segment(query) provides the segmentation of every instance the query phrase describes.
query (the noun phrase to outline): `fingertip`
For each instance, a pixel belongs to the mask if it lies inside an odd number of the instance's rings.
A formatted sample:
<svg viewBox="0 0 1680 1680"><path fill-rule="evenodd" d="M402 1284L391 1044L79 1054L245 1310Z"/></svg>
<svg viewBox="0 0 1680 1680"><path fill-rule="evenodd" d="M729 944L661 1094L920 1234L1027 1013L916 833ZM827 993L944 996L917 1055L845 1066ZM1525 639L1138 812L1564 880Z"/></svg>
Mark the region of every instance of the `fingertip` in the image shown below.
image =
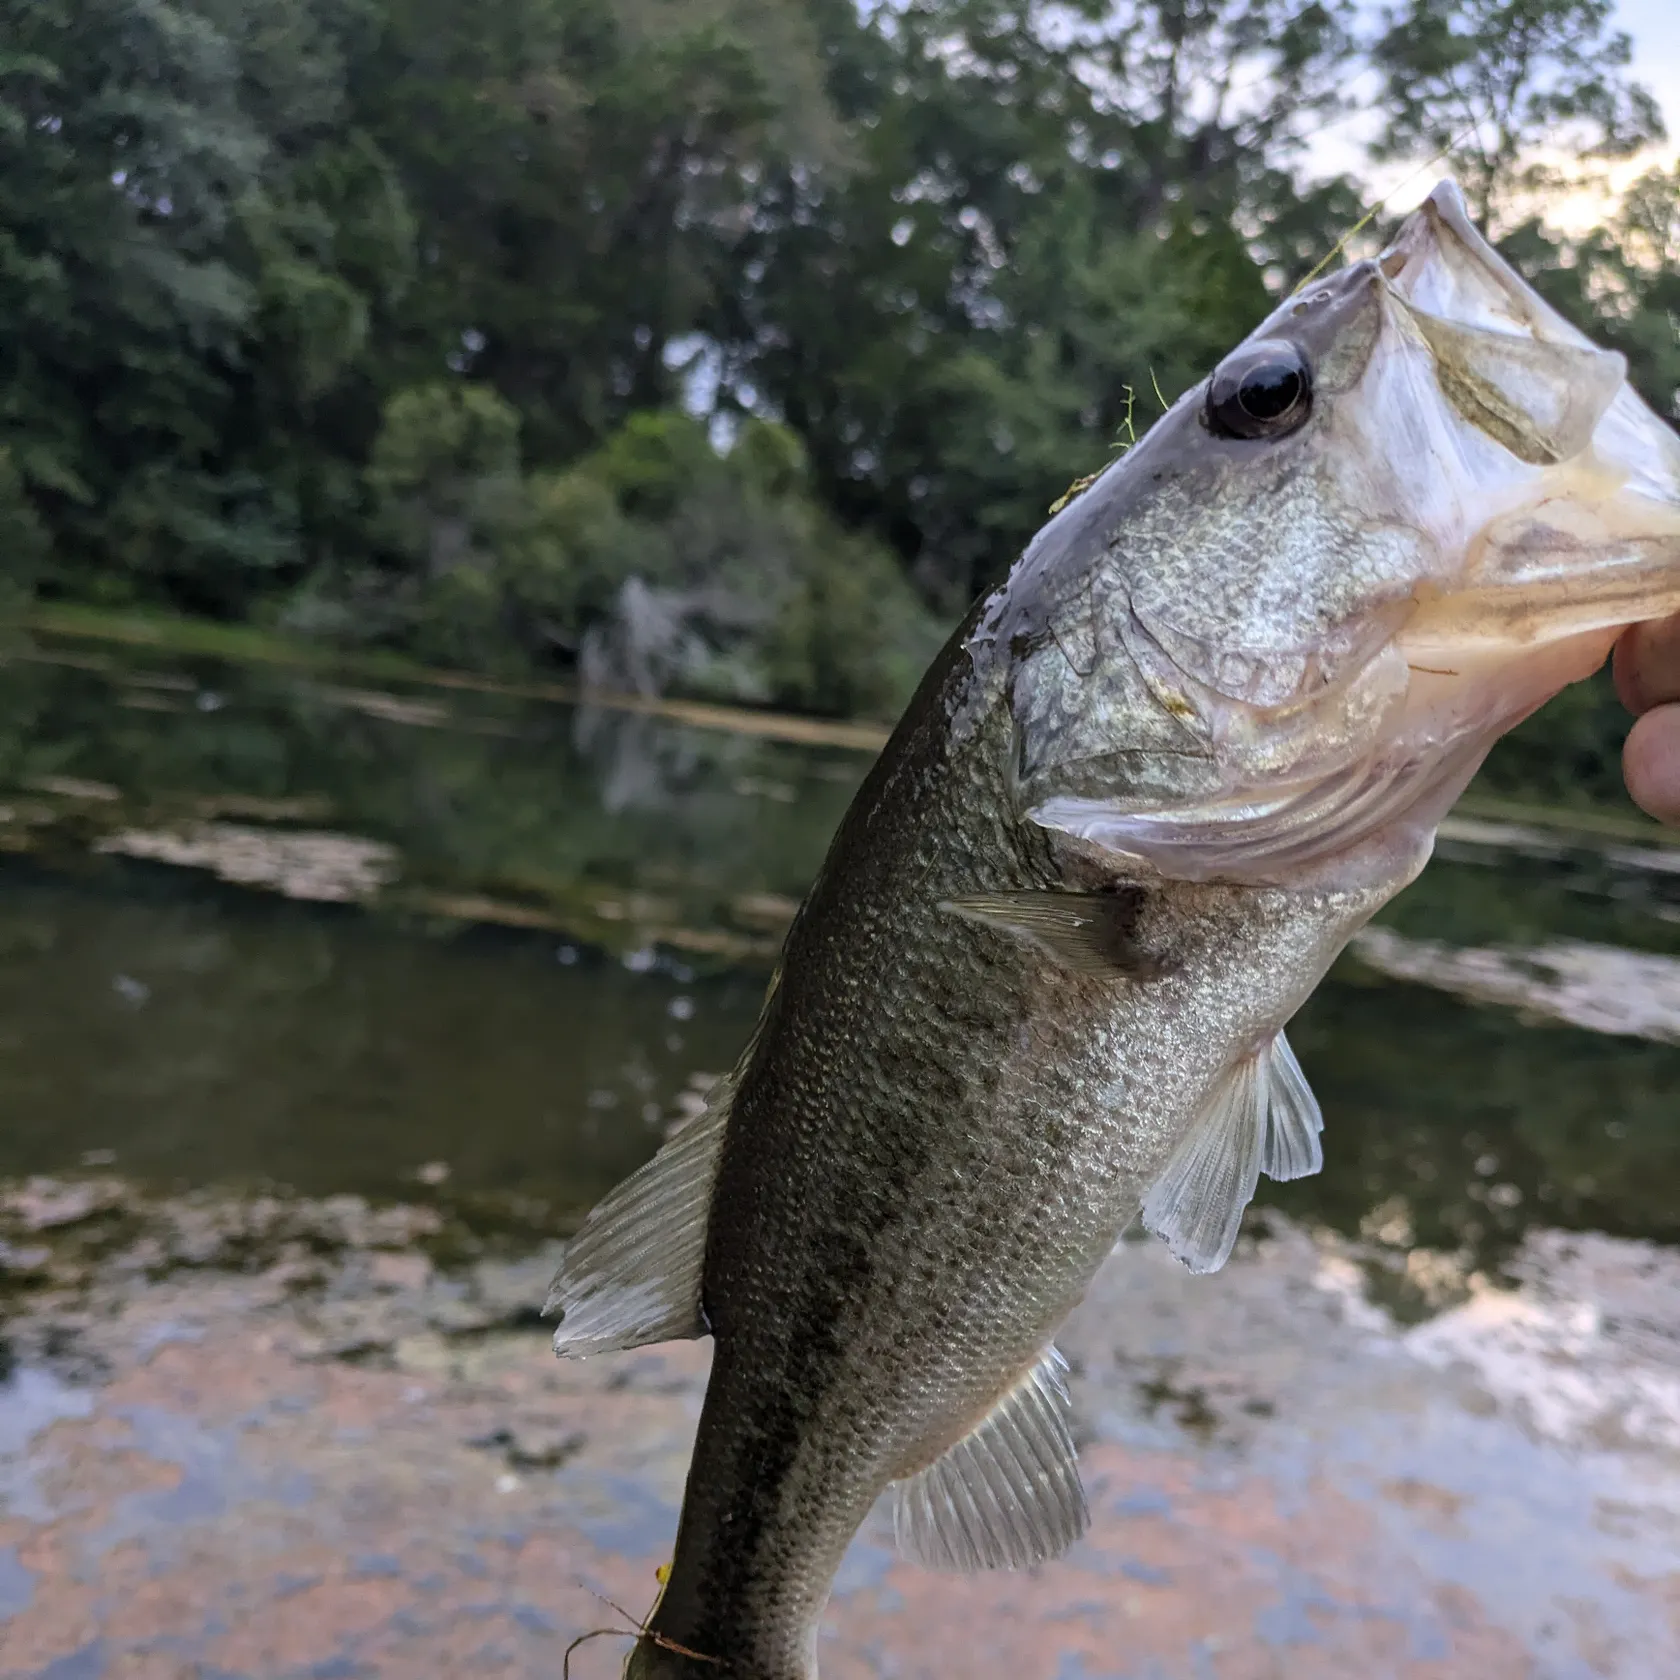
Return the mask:
<svg viewBox="0 0 1680 1680"><path fill-rule="evenodd" d="M1628 737L1623 754L1624 775L1630 796L1646 813L1667 824L1680 826L1680 705L1670 704L1646 712L1635 724Z"/></svg>
<svg viewBox="0 0 1680 1680"><path fill-rule="evenodd" d="M1640 716L1647 708L1642 699L1638 668L1639 652L1638 643L1643 626L1635 624L1624 631L1615 644L1611 661L1613 681L1618 698L1625 709L1636 717Z"/></svg>
<svg viewBox="0 0 1680 1680"><path fill-rule="evenodd" d="M1680 700L1680 615L1668 619L1637 624L1625 631L1614 648L1613 671L1616 690L1621 702L1637 717L1656 707Z"/></svg>

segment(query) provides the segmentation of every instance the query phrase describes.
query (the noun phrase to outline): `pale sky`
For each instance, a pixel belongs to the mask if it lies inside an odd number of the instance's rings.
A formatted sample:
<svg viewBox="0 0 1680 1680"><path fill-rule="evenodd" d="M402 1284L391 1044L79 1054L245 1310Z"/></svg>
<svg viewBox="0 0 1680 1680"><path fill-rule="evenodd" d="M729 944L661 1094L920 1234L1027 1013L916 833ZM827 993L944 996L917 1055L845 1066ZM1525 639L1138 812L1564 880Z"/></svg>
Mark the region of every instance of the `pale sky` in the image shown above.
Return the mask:
<svg viewBox="0 0 1680 1680"><path fill-rule="evenodd" d="M1665 144L1651 153L1619 166L1611 173L1612 184L1618 187L1635 178L1654 163L1671 164L1680 159L1680 0L1617 0L1617 22L1634 39L1632 75L1656 96L1662 108L1669 136ZM1585 198L1568 213L1553 218L1563 225L1592 225L1601 207Z"/></svg>
<svg viewBox="0 0 1680 1680"><path fill-rule="evenodd" d="M1651 90L1662 107L1670 138L1664 146L1613 170L1612 185L1621 186L1655 164L1668 164L1680 159L1680 0L1617 0L1617 25L1633 38L1634 52L1631 74ZM1441 164L1419 172L1413 164L1373 167L1363 151L1362 121L1356 116L1336 125L1308 146L1307 163L1311 173L1348 173L1369 181L1376 194L1385 196L1388 211L1399 214L1413 207L1448 170ZM1602 213L1603 202L1595 195L1571 200L1549 218L1572 230L1592 225Z"/></svg>
<svg viewBox="0 0 1680 1680"><path fill-rule="evenodd" d="M1617 9L1619 25L1635 40L1634 73L1661 99L1670 133L1670 149L1680 140L1680 13L1673 0L1620 0Z"/></svg>

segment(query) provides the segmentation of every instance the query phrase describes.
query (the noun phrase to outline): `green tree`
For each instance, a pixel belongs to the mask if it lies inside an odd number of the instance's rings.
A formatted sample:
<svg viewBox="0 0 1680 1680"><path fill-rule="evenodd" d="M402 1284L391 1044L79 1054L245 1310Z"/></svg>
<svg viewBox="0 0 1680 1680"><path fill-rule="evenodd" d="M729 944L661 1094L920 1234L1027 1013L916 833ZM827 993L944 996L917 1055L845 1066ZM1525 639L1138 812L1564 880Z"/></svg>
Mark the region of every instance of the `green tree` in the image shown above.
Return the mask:
<svg viewBox="0 0 1680 1680"><path fill-rule="evenodd" d="M14 610L33 591L48 553L48 538L8 451L0 450L0 608Z"/></svg>
<svg viewBox="0 0 1680 1680"><path fill-rule="evenodd" d="M665 404L678 392L665 349L699 322L737 278L733 250L763 168L827 166L841 148L803 8L793 0L516 0L488 9L459 0L410 0L388 6L379 41L351 66L358 116L397 165L419 218L420 262L399 330L379 348L400 383L420 383L451 367L494 385L522 414L528 460L551 465L594 446L631 412Z"/></svg>
<svg viewBox="0 0 1680 1680"><path fill-rule="evenodd" d="M1654 408L1680 423L1680 164L1666 171L1654 169L1640 178L1626 194L1614 224L1594 244L1599 263L1613 270L1606 287L1613 342L1628 355L1631 373Z"/></svg>
<svg viewBox="0 0 1680 1680"><path fill-rule="evenodd" d="M635 415L602 449L573 470L564 528L536 528L569 562L574 584L571 627L586 682L652 691L670 686L714 698L753 701L835 714L896 715L942 638L944 627L922 606L890 551L860 534L843 532L812 498L804 451L791 431L759 420L748 420L725 453L715 450L700 422L679 411ZM579 497L580 480L609 494L616 521ZM540 509L550 520L557 509L552 501Z"/></svg>
<svg viewBox="0 0 1680 1680"><path fill-rule="evenodd" d="M1316 262L1355 213L1345 192L1298 196L1285 173L1292 146L1324 103L1311 93L1353 49L1331 10L1297 0L1211 0L1205 5L1017 5L998 0L910 0L857 15L850 6L824 8L832 98L854 137L854 168L841 182L794 172L770 176L738 255L750 284L730 296L711 331L722 363L721 403L777 413L805 440L820 498L900 552L929 596L952 608L1008 564L1070 479L1096 465L1125 424L1154 412L1154 386L1174 395L1253 322L1274 286ZM1240 84L1276 82L1259 98ZM1217 72L1226 93L1200 86Z"/></svg>
<svg viewBox="0 0 1680 1680"><path fill-rule="evenodd" d="M238 109L233 46L202 17L180 7L115 0L79 5L8 0L0 14L0 216L0 422L24 481L71 544L102 549L109 534L135 540L127 564L150 562L149 534L173 527L182 550L207 547L225 558L242 544L218 542L219 488L195 466L215 443L228 396L224 374L253 306L253 294L219 249L238 202L256 186L264 149L262 138Z"/></svg>
<svg viewBox="0 0 1680 1680"><path fill-rule="evenodd" d="M1560 159L1578 168L1633 153L1665 135L1659 110L1648 90L1626 78L1633 48L1627 33L1611 28L1612 0L1405 0L1383 12L1383 31L1372 46L1372 60L1383 77L1383 128L1374 150L1379 158L1430 157L1449 151L1479 220L1494 223L1518 192L1540 193L1560 183Z"/></svg>
<svg viewBox="0 0 1680 1680"><path fill-rule="evenodd" d="M333 385L366 342L371 303L384 281L356 258L382 220L370 198L391 197L390 175L343 123L344 36L366 23L361 8L314 6L310 0L202 0L202 4L117 0L3 0L0 24L0 428L54 540L56 587L112 600L162 591L187 608L237 614L305 564L318 461L331 436L311 437L307 404ZM376 191L330 194L333 152L360 155ZM334 237L352 226L340 263Z"/></svg>

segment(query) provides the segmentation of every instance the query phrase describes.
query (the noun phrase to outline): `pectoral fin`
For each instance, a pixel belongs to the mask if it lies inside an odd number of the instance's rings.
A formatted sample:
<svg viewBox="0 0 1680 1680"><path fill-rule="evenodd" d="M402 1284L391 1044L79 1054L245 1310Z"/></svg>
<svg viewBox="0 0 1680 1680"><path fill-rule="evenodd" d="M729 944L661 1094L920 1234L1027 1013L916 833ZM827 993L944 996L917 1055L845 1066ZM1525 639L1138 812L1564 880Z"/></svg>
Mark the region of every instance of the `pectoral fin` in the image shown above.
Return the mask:
<svg viewBox="0 0 1680 1680"><path fill-rule="evenodd" d="M1036 945L1072 972L1108 978L1149 979L1163 971L1160 957L1146 949L1140 937L1140 925L1148 894L1143 887L1129 886L1110 893L1067 893L1048 891L999 892L943 901L939 908L979 924L989 926Z"/></svg>
<svg viewBox="0 0 1680 1680"><path fill-rule="evenodd" d="M971 1433L953 1445L936 1462L895 1487L894 1535L901 1554L932 1568L966 1571L994 1568L1020 1568L1062 1554L1086 1528L1087 1509L1068 1421L1069 1398L1064 1377L1066 1363L1052 1347Z"/></svg>
<svg viewBox="0 0 1680 1680"><path fill-rule="evenodd" d="M1261 1171L1278 1180L1304 1177L1322 1168L1321 1110L1282 1032L1260 1050L1238 1062L1219 1084L1144 1201L1140 1216L1145 1228L1165 1239L1173 1254L1195 1273L1212 1273L1223 1265L1234 1246L1244 1209L1253 1197Z"/></svg>
<svg viewBox="0 0 1680 1680"><path fill-rule="evenodd" d="M563 1310L553 1347L563 1357L626 1349L666 1340L695 1338L707 1333L701 1306L702 1273L712 1192L733 1092L733 1080L725 1079L714 1089L704 1111L686 1125L646 1164L597 1205L567 1247L543 1311Z"/></svg>

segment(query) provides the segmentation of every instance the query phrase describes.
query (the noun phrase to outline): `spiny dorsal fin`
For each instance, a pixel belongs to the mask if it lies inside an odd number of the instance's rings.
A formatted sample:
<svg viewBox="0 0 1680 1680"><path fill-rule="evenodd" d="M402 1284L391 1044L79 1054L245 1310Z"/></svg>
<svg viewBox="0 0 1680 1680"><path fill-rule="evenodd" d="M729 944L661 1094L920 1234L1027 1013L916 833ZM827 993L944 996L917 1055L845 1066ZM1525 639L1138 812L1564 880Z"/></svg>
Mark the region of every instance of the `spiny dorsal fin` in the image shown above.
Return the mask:
<svg viewBox="0 0 1680 1680"><path fill-rule="evenodd" d="M895 1486L894 1535L900 1554L931 1568L966 1571L994 1568L1021 1568L1061 1554L1085 1531L1088 1513L1067 1418L1069 1404L1064 1359L1051 1347L973 1431L920 1472Z"/></svg>
<svg viewBox="0 0 1680 1680"><path fill-rule="evenodd" d="M1220 1269L1234 1246L1244 1209L1253 1197L1261 1171L1277 1180L1303 1177L1322 1168L1322 1119L1317 1103L1282 1032L1228 1072L1181 1141L1163 1173L1144 1200L1140 1218L1193 1273L1206 1274Z"/></svg>
<svg viewBox="0 0 1680 1680"><path fill-rule="evenodd" d="M1020 891L983 894L943 901L939 908L980 924L990 926L1033 943L1074 972L1108 978L1151 979L1164 970L1160 956L1145 949L1140 938L1140 925L1148 894L1143 887L1126 886L1110 893L1070 893L1046 891Z"/></svg>
<svg viewBox="0 0 1680 1680"><path fill-rule="evenodd" d="M704 1111L681 1128L648 1162L597 1205L567 1247L543 1311L563 1310L553 1344L557 1353L569 1357L626 1349L666 1340L695 1338L707 1333L701 1306L702 1274L711 1198L734 1087L734 1078L724 1078L713 1088Z"/></svg>

